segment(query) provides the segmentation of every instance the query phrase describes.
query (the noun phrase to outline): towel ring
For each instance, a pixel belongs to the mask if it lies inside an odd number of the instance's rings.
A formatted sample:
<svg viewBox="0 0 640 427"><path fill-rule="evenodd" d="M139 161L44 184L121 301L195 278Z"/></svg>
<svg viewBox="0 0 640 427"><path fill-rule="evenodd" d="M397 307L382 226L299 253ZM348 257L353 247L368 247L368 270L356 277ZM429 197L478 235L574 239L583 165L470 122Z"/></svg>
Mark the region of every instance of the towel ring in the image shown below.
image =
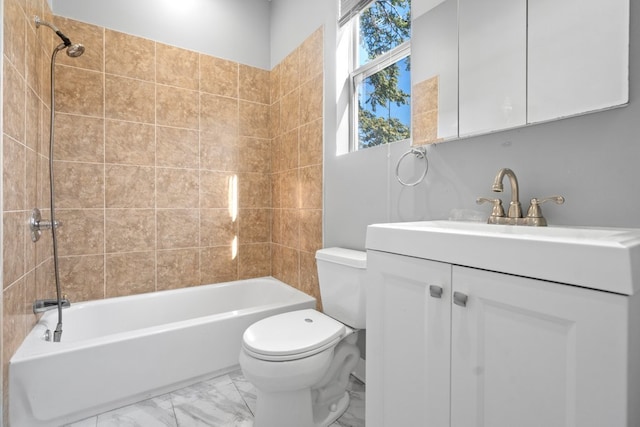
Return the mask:
<svg viewBox="0 0 640 427"><path fill-rule="evenodd" d="M417 185L424 180L427 173L429 167L427 155L425 147L415 147L412 148L401 156L397 163L395 173L398 182L404 186L412 187ZM399 168L402 161L408 154L413 154L419 159L424 159L424 164L425 166L424 171L418 180L412 183L407 183L402 180L399 175Z"/></svg>

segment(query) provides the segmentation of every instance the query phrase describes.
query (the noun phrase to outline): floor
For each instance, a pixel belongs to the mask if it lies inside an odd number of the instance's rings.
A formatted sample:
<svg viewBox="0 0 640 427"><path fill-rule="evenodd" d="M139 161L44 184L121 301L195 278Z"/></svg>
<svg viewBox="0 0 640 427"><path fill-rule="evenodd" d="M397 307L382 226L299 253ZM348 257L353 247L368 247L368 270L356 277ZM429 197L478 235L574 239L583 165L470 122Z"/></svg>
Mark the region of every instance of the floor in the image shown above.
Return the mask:
<svg viewBox="0 0 640 427"><path fill-rule="evenodd" d="M205 426L210 427L252 427L256 398L254 386L243 377L242 372L238 370L222 376L207 380L185 388L154 398L108 412L68 425L67 427L152 427L158 426L183 427ZM364 427L365 385L352 376L348 389L351 399L350 407L331 427Z"/></svg>

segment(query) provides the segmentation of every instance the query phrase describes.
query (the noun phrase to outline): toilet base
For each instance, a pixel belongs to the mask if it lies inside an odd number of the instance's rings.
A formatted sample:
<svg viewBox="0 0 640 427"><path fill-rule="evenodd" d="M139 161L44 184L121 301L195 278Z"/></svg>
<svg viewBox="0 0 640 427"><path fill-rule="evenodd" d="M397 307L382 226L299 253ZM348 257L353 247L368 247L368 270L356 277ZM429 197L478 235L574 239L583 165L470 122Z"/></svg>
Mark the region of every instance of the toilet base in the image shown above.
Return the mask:
<svg viewBox="0 0 640 427"><path fill-rule="evenodd" d="M293 391L278 393L263 393L257 389L257 402L256 415L254 421L254 427L327 427L337 420L347 409L350 401L349 393L345 392L343 396L330 408L327 408L319 413L314 414L312 410L311 393L311 389Z"/></svg>
<svg viewBox="0 0 640 427"><path fill-rule="evenodd" d="M271 392L265 393L257 389L256 413L254 420L254 427L316 427L313 420L311 390L309 389L281 392Z"/></svg>
<svg viewBox="0 0 640 427"><path fill-rule="evenodd" d="M315 426L318 427L327 427L333 423L342 416L348 407L350 402L350 398L349 393L345 391L344 395L330 408L326 409L323 411L319 411L319 408L315 408L321 413L316 413L314 418Z"/></svg>

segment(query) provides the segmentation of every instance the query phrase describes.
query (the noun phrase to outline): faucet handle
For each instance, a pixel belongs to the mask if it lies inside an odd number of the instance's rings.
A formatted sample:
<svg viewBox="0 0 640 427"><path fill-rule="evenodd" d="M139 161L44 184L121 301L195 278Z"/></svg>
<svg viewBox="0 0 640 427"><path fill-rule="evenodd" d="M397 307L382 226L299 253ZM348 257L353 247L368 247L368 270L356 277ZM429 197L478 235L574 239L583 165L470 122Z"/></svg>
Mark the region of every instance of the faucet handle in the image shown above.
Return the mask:
<svg viewBox="0 0 640 427"><path fill-rule="evenodd" d="M532 198L530 202L530 206L527 213L527 218L542 218L542 214L541 212L540 205L546 202L551 201L557 204L563 204L565 200L564 197L555 195L557 196L552 196L544 198Z"/></svg>
<svg viewBox="0 0 640 427"><path fill-rule="evenodd" d="M478 197L476 200L476 204L491 203L493 204L492 210L491 217L504 217L505 215L504 209L502 205L502 200L498 198L494 199L482 197Z"/></svg>
<svg viewBox="0 0 640 427"><path fill-rule="evenodd" d="M561 204L565 201L564 197L560 196L550 196L552 197L542 198L543 199L533 198L531 199L531 203L527 213L526 220L528 225L541 226L547 226L547 221L542 215L540 207L540 204L544 203L548 201L552 201L557 204Z"/></svg>

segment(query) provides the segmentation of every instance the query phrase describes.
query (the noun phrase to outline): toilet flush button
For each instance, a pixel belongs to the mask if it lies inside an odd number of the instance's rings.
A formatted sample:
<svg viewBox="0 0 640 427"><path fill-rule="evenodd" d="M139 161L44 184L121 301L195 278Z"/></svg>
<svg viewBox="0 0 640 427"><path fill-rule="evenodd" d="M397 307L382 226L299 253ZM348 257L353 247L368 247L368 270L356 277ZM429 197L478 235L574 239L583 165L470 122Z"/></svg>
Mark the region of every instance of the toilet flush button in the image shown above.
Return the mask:
<svg viewBox="0 0 640 427"><path fill-rule="evenodd" d="M309 318L305 318L305 320L304 318L305 322L309 323L313 323L313 320Z"/></svg>

